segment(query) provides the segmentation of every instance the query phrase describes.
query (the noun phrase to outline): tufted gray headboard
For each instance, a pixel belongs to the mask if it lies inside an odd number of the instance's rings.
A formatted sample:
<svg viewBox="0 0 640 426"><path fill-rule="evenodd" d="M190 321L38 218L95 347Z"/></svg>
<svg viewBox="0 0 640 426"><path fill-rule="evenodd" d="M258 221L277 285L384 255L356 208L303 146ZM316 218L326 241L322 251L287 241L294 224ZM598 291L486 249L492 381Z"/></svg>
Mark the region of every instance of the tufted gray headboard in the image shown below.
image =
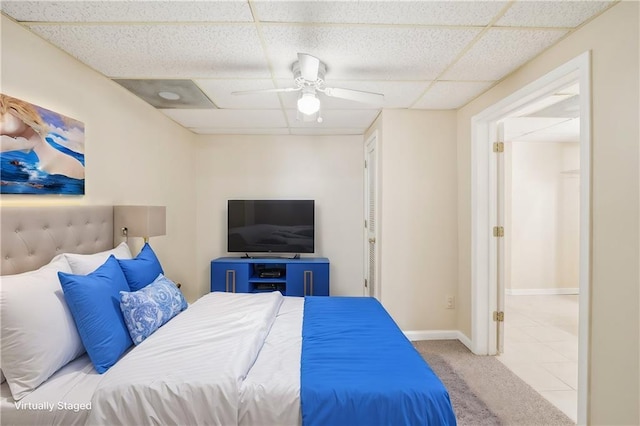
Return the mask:
<svg viewBox="0 0 640 426"><path fill-rule="evenodd" d="M46 264L58 254L65 252L88 254L110 249L114 247L113 220L113 206L2 206L0 210L0 275L9 275L36 269Z"/></svg>

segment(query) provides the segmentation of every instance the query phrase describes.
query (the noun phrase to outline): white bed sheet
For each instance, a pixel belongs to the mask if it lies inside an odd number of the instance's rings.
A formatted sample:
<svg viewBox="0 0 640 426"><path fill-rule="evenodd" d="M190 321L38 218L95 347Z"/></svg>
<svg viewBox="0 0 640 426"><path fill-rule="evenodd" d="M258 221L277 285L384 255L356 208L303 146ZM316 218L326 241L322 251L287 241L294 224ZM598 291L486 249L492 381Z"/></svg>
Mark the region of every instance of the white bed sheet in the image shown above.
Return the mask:
<svg viewBox="0 0 640 426"><path fill-rule="evenodd" d="M239 425L277 425L281 426L300 425L302 421L300 406L300 374L302 339L302 328L304 304L304 298L296 297L285 297L277 317L258 357L242 384L240 390L240 398Z"/></svg>
<svg viewBox="0 0 640 426"><path fill-rule="evenodd" d="M17 402L13 400L7 383L5 381L0 387L0 415L2 425L84 425L89 414L91 397L103 376L97 373L87 355L85 354L63 367L35 390Z"/></svg>
<svg viewBox="0 0 640 426"><path fill-rule="evenodd" d="M88 422L93 425L125 424L129 425L148 424L233 425L238 423L240 385L254 363L275 320L283 299L279 292L258 294L211 293L204 296L140 344L109 370L93 395L92 408Z"/></svg>
<svg viewBox="0 0 640 426"><path fill-rule="evenodd" d="M13 400L6 382L1 385L0 412L2 425L159 424L186 424L301 425L300 400L300 361L304 298L282 297L278 292L249 297L245 294L211 293L172 320L137 347L133 348L104 375L97 374L86 354L68 364L20 402L24 404L20 410Z"/></svg>

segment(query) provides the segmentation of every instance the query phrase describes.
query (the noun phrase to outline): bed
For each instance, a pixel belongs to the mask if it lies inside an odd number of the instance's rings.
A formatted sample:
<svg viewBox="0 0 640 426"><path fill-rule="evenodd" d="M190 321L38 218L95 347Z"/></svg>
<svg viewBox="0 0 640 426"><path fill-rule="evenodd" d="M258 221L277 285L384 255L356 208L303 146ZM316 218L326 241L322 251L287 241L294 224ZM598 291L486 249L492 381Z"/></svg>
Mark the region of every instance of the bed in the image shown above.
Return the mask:
<svg viewBox="0 0 640 426"><path fill-rule="evenodd" d="M13 274L49 268L64 253L120 253L123 259L129 259L122 245L114 244L112 207L106 206L72 206L66 207L2 207L2 258L3 346L0 366L13 386L4 380L0 388L0 407L3 424L218 424L222 425L409 424L452 425L456 422L447 391L441 382L415 350L380 304L373 298L337 297L284 297L279 292L256 294L211 293L204 296L160 327L139 344L130 346L100 375L91 359L73 336L74 330L65 330L56 338L76 345L75 349L60 355L58 362L34 380L18 383L15 371L25 368L5 344L5 336L22 332L29 340L25 351L42 351L34 342L49 339L48 335L34 338L40 330L30 337L28 328L37 322L37 315L20 318L19 326L10 329L12 309L6 300L20 300L21 292L10 293ZM58 294L51 309L59 309L61 290L43 284L39 299L47 292ZM33 368L27 366L25 376L34 375ZM50 349L45 364L56 356Z"/></svg>

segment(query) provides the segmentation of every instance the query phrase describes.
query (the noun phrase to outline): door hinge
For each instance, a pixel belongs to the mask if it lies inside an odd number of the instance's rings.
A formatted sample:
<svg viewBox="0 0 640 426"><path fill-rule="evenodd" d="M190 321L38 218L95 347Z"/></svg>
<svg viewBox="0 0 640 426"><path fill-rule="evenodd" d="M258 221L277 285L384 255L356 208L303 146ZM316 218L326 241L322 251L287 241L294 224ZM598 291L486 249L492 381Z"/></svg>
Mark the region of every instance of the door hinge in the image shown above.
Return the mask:
<svg viewBox="0 0 640 426"><path fill-rule="evenodd" d="M364 166L366 170L367 167L367 162L365 159Z"/></svg>
<svg viewBox="0 0 640 426"><path fill-rule="evenodd" d="M496 237L504 237L504 228L500 226L498 228L498 226L493 228L493 236Z"/></svg>
<svg viewBox="0 0 640 426"><path fill-rule="evenodd" d="M364 223L365 228L369 227L368 226L367 220L365 218Z"/></svg>
<svg viewBox="0 0 640 426"><path fill-rule="evenodd" d="M365 288L368 288L368 282L366 278L364 281L364 284Z"/></svg>
<svg viewBox="0 0 640 426"><path fill-rule="evenodd" d="M504 312L502 311L494 311L493 314L493 320L497 322L504 322Z"/></svg>
<svg viewBox="0 0 640 426"><path fill-rule="evenodd" d="M493 152L498 153L503 153L504 151L504 143L502 142L495 142L493 145Z"/></svg>

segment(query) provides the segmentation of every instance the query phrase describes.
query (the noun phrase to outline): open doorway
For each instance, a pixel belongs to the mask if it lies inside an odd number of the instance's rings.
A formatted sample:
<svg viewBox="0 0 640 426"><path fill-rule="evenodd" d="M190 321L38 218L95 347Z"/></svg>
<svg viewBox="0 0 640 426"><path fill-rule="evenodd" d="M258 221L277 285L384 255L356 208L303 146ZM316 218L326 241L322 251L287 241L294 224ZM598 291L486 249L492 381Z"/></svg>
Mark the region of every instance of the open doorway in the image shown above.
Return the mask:
<svg viewBox="0 0 640 426"><path fill-rule="evenodd" d="M499 360L575 422L577 421L579 288L580 186L580 126L579 85L575 83L560 89L547 97L524 108L501 121L504 131L504 314L506 318Z"/></svg>
<svg viewBox="0 0 640 426"><path fill-rule="evenodd" d="M483 111L472 118L472 305L472 349L474 353L494 355L499 352L504 334L504 326L510 319L504 312L506 295L505 241L504 232L506 213L504 198L505 191L503 142L504 132L500 123L555 94L576 84L579 91L578 103L580 112L579 163L579 236L578 296L577 419L578 424L587 424L587 400L589 329L590 247L591 228L590 223L590 167L590 135L591 100L590 87L590 52L585 53L554 70Z"/></svg>

